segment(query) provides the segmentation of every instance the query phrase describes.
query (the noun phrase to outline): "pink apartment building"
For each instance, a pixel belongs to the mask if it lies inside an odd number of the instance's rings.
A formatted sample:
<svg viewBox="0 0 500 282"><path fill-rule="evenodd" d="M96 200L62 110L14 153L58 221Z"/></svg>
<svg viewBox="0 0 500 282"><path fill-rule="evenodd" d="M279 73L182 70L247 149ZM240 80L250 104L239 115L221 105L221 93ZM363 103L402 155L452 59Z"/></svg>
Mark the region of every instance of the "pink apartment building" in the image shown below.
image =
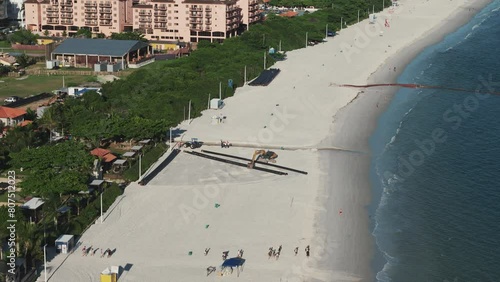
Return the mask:
<svg viewBox="0 0 500 282"><path fill-rule="evenodd" d="M243 30L250 24L260 20L257 0L227 0L223 1L211 0L143 0L137 1L126 0L25 0L25 13L26 27L36 33L42 34L47 32L52 36L73 35L80 28L90 29L94 33L102 33L108 36L113 32L140 31L148 40L164 41L198 42L204 40L215 42L221 42L226 38L233 37Z"/></svg>

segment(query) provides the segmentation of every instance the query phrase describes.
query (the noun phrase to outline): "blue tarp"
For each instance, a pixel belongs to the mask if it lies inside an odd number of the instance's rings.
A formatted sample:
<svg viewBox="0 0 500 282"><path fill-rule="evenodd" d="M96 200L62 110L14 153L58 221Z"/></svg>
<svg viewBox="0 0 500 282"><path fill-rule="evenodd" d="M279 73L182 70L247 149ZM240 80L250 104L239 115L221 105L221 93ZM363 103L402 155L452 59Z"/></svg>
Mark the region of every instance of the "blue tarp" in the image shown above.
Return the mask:
<svg viewBox="0 0 500 282"><path fill-rule="evenodd" d="M245 259L238 257L235 257L225 260L223 264L222 263L222 268L229 267L234 267L241 266L245 263Z"/></svg>

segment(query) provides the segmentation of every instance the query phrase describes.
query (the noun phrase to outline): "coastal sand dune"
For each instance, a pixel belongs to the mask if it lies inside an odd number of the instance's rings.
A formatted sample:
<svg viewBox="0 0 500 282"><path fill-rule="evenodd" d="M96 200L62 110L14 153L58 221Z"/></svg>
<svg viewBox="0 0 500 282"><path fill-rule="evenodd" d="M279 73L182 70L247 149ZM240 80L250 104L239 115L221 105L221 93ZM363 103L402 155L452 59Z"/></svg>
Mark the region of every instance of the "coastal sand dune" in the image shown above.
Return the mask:
<svg viewBox="0 0 500 282"><path fill-rule="evenodd" d="M221 111L205 111L201 117L179 126L185 130L183 141L195 137L207 142L229 141L236 145L249 145L224 149L212 147L207 149L250 158L255 147L272 148L278 155L278 164L308 171L308 175L293 173L281 176L230 165L182 153L146 186L130 185L108 213L103 224L96 223L81 238L82 245L116 249L112 257L82 256L80 249L68 257L58 256L49 263L50 281L97 281L100 272L110 265L126 267L119 281L339 281L371 281L375 277L370 265L373 255L373 244L369 229L369 215L365 207L371 202L368 175L370 156L367 140L375 125L376 118L390 99L391 91L382 88L364 92L335 85L344 84L389 83L422 48L463 24L488 1L404 1L393 11L379 13L375 26L365 21L342 30L339 35L325 43L288 53L288 59L273 66L282 71L268 87L240 87L234 96L225 100L226 105ZM217 276L222 260L222 251L229 251L229 258L234 257L239 249L244 249L245 267L237 278L237 270L224 277ZM279 259L267 257L269 246L277 249L281 244L283 248ZM212 124L212 115L226 115L225 123ZM206 276L207 266L217 266L216 272ZM310 244L310 257L306 257L305 249ZM299 251L296 257L293 252L297 246ZM208 255L204 255L205 248L210 248ZM383 26L387 18L390 27Z"/></svg>

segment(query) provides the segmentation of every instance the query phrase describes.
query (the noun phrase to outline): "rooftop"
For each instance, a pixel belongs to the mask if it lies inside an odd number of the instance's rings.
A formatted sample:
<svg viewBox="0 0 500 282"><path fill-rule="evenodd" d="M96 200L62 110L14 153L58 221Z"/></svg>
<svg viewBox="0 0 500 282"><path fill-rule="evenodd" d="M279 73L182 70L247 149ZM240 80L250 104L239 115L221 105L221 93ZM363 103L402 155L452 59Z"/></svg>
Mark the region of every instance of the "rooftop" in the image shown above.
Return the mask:
<svg viewBox="0 0 500 282"><path fill-rule="evenodd" d="M145 42L134 40L120 40L98 39L72 38L67 38L51 53L56 54L82 54L121 57L130 52L135 51L148 46L149 45Z"/></svg>
<svg viewBox="0 0 500 282"><path fill-rule="evenodd" d="M27 202L22 205L21 208L33 210L35 210L44 204L44 201L40 198L34 197Z"/></svg>
<svg viewBox="0 0 500 282"><path fill-rule="evenodd" d="M0 106L0 118L15 118L23 115L26 114L26 111L24 110Z"/></svg>

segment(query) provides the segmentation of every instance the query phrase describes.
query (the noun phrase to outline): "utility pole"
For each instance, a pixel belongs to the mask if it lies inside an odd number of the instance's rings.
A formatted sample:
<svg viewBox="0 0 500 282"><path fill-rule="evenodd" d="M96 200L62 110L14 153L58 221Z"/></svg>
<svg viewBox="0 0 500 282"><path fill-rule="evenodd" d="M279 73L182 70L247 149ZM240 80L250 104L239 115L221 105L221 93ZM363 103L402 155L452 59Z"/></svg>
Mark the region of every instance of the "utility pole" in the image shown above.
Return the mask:
<svg viewBox="0 0 500 282"><path fill-rule="evenodd" d="M305 44L306 42L305 48L307 48L308 44L308 32L306 32L306 40Z"/></svg>
<svg viewBox="0 0 500 282"><path fill-rule="evenodd" d="M358 8L358 24L360 21L360 11Z"/></svg>
<svg viewBox="0 0 500 282"><path fill-rule="evenodd" d="M190 114L191 112L191 100L189 100L189 104L188 115L188 124L192 123L191 122Z"/></svg>
<svg viewBox="0 0 500 282"><path fill-rule="evenodd" d="M210 109L210 93L209 93L207 107L207 109Z"/></svg>
<svg viewBox="0 0 500 282"><path fill-rule="evenodd" d="M101 191L100 198L100 214L101 214L100 219L101 225L103 222L103 210L102 197L103 191ZM140 163L139 165L139 176L140 174Z"/></svg>
<svg viewBox="0 0 500 282"><path fill-rule="evenodd" d="M328 24L326 24L325 35L325 40L328 36Z"/></svg>
<svg viewBox="0 0 500 282"><path fill-rule="evenodd" d="M244 71L244 85L248 84L247 83L247 67L245 64Z"/></svg>
<svg viewBox="0 0 500 282"><path fill-rule="evenodd" d="M373 5L373 15L374 13L374 9L375 5Z"/></svg>
<svg viewBox="0 0 500 282"><path fill-rule="evenodd" d="M142 165L141 167L142 163L141 152L139 152L139 177L138 181L140 182L142 177ZM102 192L101 195L102 196ZM102 199L102 197L100 198ZM102 219L102 216L101 217Z"/></svg>
<svg viewBox="0 0 500 282"><path fill-rule="evenodd" d="M265 50L264 55L264 71L266 68L266 55L267 55Z"/></svg>
<svg viewBox="0 0 500 282"><path fill-rule="evenodd" d="M45 244L43 248L44 252L44 281L47 282L47 264L46 255L47 257L46 252L46 248L47 244Z"/></svg>
<svg viewBox="0 0 500 282"><path fill-rule="evenodd" d="M170 137L169 135L170 143L170 149L172 152L172 127L170 127Z"/></svg>
<svg viewBox="0 0 500 282"><path fill-rule="evenodd" d="M281 39L279 42L279 52L281 52Z"/></svg>
<svg viewBox="0 0 500 282"><path fill-rule="evenodd" d="M383 5L382 10L386 9L385 8L385 0L383 0Z"/></svg>
<svg viewBox="0 0 500 282"><path fill-rule="evenodd" d="M222 99L222 88L221 84L222 84L220 81L219 86L219 99Z"/></svg>
<svg viewBox="0 0 500 282"><path fill-rule="evenodd" d="M341 28L340 28L342 31L343 27L343 17L341 17Z"/></svg>

